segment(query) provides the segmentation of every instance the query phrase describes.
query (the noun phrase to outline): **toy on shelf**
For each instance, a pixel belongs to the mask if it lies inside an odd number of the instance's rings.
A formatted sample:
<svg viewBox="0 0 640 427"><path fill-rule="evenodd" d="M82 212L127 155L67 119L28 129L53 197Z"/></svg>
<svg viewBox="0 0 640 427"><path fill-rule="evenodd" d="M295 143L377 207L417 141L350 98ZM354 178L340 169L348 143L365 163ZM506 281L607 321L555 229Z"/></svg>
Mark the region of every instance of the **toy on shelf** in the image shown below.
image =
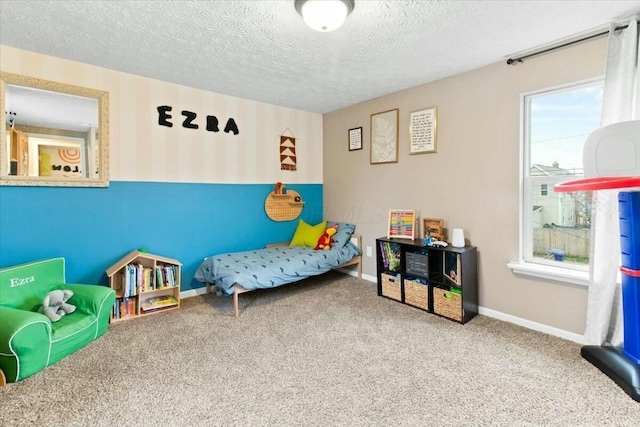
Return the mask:
<svg viewBox="0 0 640 427"><path fill-rule="evenodd" d="M275 195L286 195L286 187L283 183L279 182L278 181L275 185L273 193Z"/></svg>
<svg viewBox="0 0 640 427"><path fill-rule="evenodd" d="M635 400L640 402L640 164L628 161L628 159L640 159L640 119L612 124L594 131L587 139L584 150L585 179L554 185L555 192L594 191L608 189L636 189L620 192L618 198L618 211L620 226L623 317L624 333L624 344L622 349L606 345L601 346L591 345L582 347L581 355L613 380L629 395Z"/></svg>
<svg viewBox="0 0 640 427"><path fill-rule="evenodd" d="M439 218L423 218L423 235L424 239L430 238L430 240L441 241L445 241L444 224L444 220ZM426 246L429 243L425 243Z"/></svg>

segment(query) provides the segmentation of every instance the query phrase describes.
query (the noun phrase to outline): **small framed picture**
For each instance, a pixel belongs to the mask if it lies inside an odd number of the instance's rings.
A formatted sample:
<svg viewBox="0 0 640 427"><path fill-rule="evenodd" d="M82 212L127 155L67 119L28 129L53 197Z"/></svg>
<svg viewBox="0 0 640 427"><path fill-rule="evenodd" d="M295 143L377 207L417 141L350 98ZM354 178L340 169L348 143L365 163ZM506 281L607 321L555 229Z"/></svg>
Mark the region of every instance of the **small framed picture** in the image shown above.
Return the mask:
<svg viewBox="0 0 640 427"><path fill-rule="evenodd" d="M388 238L404 238L414 240L417 235L417 219L415 210L397 210L393 209L389 211Z"/></svg>
<svg viewBox="0 0 640 427"><path fill-rule="evenodd" d="M349 151L362 150L362 127L355 128L349 129L348 134L348 139L349 143L348 147Z"/></svg>
<svg viewBox="0 0 640 427"><path fill-rule="evenodd" d="M444 220L437 218L423 218L423 238L431 237L433 239L440 241L445 241L444 228Z"/></svg>

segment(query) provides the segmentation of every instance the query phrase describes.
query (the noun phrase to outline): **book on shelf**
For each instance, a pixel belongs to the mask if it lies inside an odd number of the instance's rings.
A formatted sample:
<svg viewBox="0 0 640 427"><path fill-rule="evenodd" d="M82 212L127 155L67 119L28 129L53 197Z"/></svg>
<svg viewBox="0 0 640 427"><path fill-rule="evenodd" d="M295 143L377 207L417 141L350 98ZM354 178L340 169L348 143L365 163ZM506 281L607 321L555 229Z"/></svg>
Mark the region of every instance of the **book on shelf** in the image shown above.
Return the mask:
<svg viewBox="0 0 640 427"><path fill-rule="evenodd" d="M124 297L118 297L112 309L112 314L114 319L120 319L125 317L134 316L137 314L137 303L136 298Z"/></svg>
<svg viewBox="0 0 640 427"><path fill-rule="evenodd" d="M121 290L124 297L135 296L142 292L145 292L164 287L162 283L163 278L156 281L161 284L158 287L154 282L152 268L137 264L130 264L126 265L123 271L119 276L119 282L117 286Z"/></svg>
<svg viewBox="0 0 640 427"><path fill-rule="evenodd" d="M157 266L156 269L156 284L155 289L159 289L163 287L164 280L163 279L162 272L162 268L159 266Z"/></svg>
<svg viewBox="0 0 640 427"><path fill-rule="evenodd" d="M161 308L169 307L178 305L177 299L172 295L165 295L163 296L159 296L146 299L141 303L141 307L143 311L149 311Z"/></svg>
<svg viewBox="0 0 640 427"><path fill-rule="evenodd" d="M156 289L159 289L167 287L175 287L177 282L176 281L176 267L171 265L158 265L156 268Z"/></svg>
<svg viewBox="0 0 640 427"><path fill-rule="evenodd" d="M396 243L391 242L387 242L379 241L380 246L383 264L385 269L395 272L399 271L400 267L400 245Z"/></svg>

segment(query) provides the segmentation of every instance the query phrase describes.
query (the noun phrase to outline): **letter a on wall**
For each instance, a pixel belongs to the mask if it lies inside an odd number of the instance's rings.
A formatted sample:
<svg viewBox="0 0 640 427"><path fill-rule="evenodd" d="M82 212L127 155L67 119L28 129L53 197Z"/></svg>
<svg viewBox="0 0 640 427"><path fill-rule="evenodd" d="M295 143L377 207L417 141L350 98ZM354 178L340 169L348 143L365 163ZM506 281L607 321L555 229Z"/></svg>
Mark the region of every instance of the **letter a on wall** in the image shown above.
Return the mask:
<svg viewBox="0 0 640 427"><path fill-rule="evenodd" d="M280 148L279 146L280 154L281 170L289 170L293 171L297 170L297 165L295 145L296 139L292 136L283 135L280 136Z"/></svg>

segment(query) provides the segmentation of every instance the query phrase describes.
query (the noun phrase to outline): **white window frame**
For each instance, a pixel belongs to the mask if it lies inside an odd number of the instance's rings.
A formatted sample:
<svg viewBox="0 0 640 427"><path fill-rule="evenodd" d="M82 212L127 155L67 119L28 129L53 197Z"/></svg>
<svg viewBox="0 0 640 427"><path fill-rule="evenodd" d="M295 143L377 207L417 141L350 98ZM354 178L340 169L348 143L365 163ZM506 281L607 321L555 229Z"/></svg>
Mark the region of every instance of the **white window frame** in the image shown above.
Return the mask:
<svg viewBox="0 0 640 427"><path fill-rule="evenodd" d="M521 94L520 101L520 149L519 194L519 259L508 263L508 267L515 273L542 279L555 281L583 286L589 286L589 267L570 264L552 260L533 259L533 214L532 195L533 183L552 186L572 178L562 176L530 177L530 122L529 118L530 110L530 103L526 101L533 96L542 96L571 89L590 86L604 81L604 77L594 78Z"/></svg>

